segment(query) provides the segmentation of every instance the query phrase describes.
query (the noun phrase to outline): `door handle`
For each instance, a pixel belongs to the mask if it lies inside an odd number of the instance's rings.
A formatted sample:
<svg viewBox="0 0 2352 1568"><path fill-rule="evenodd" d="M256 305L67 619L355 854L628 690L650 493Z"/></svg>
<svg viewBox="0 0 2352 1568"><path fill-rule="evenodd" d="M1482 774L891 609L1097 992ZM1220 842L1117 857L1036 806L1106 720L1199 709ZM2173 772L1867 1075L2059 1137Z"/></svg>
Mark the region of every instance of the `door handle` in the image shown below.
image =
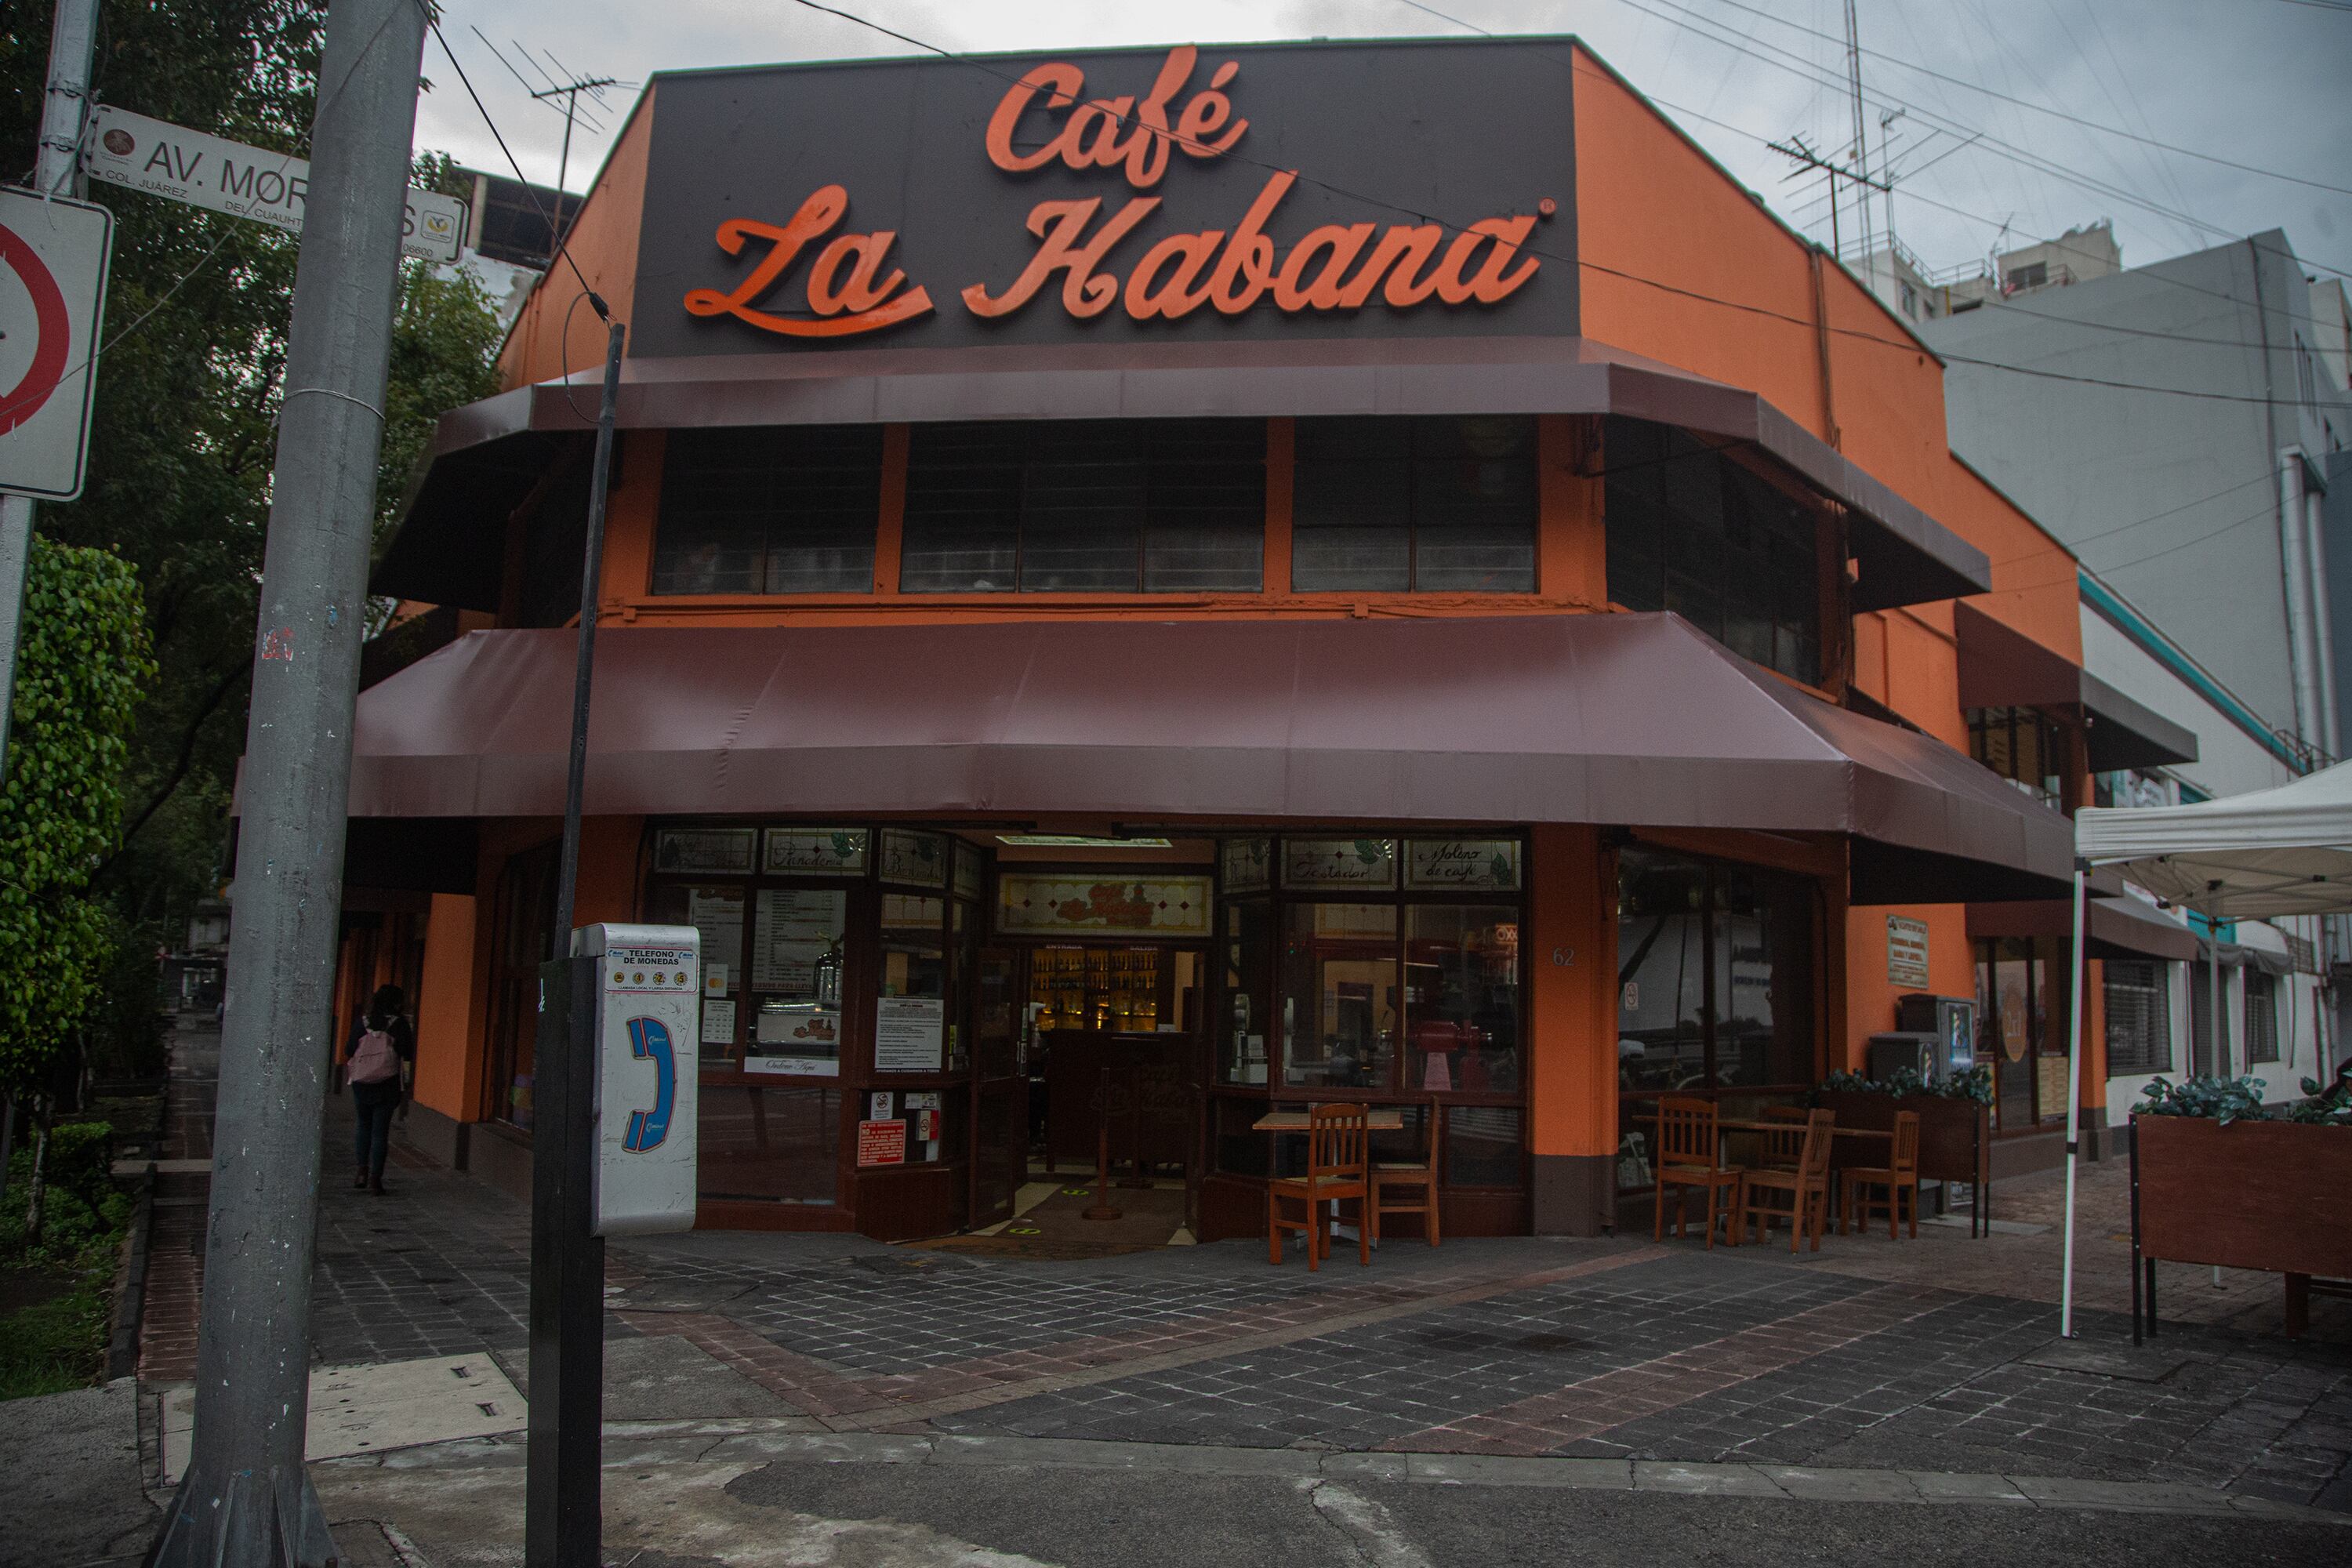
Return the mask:
<svg viewBox="0 0 2352 1568"><path fill-rule="evenodd" d="M658 1147L667 1137L675 1105L677 1071L673 1047L667 1026L656 1018L640 1017L627 1020L633 1058L653 1061L656 1078L655 1102L651 1109L631 1110L624 1142L625 1151L644 1153Z"/></svg>

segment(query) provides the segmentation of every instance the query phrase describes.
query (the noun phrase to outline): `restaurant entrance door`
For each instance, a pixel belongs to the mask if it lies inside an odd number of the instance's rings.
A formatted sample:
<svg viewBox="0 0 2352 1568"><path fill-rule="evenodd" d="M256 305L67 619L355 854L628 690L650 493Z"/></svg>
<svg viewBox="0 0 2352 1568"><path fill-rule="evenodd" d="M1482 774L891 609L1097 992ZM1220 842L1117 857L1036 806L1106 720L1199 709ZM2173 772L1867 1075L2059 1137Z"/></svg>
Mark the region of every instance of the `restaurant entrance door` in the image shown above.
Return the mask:
<svg viewBox="0 0 2352 1568"><path fill-rule="evenodd" d="M1015 1196L1026 1178L1030 1141L1026 1019L1024 1013L1021 955L1012 948L990 947L982 949L975 968L972 1005L974 1026L971 1225L975 1227L995 1224L1013 1216Z"/></svg>

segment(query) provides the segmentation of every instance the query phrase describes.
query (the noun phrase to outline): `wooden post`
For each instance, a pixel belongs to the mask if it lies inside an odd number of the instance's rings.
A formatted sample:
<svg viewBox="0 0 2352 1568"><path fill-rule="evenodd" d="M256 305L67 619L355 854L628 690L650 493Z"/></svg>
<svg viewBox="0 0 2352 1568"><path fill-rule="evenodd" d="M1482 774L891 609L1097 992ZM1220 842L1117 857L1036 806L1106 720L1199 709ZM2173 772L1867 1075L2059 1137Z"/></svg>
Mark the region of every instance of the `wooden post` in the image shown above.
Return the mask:
<svg viewBox="0 0 2352 1568"><path fill-rule="evenodd" d="M1107 1067L1102 1069L1098 1120L1097 1161L1096 1178L1096 1203L1083 1212L1083 1218L1091 1221L1114 1221L1123 1217L1122 1211L1109 1203L1109 1161L1108 1143L1111 1089L1111 1069Z"/></svg>

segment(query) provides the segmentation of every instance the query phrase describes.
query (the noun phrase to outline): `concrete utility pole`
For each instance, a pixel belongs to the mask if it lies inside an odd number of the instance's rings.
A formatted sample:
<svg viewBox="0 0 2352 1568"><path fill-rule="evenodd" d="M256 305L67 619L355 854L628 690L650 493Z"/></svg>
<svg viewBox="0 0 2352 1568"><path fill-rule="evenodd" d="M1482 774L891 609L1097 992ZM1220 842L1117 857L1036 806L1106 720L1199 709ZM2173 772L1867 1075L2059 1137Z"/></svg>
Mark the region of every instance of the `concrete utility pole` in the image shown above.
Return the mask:
<svg viewBox="0 0 2352 1568"><path fill-rule="evenodd" d="M426 15L419 0L332 0L327 22L311 147L312 178L297 273L254 668L216 1121L191 1465L152 1560L161 1568L255 1568L322 1564L333 1551L304 1469L311 1288L322 1102L333 1048L331 1019L355 692L404 204Z"/></svg>
<svg viewBox="0 0 2352 1568"><path fill-rule="evenodd" d="M88 88L94 47L97 0L57 0L34 185L47 195L79 195L78 152L89 109ZM0 498L0 777L5 774L16 664L21 641L21 618L35 512L33 500L14 495ZM0 1127L0 1184L5 1184L5 1130Z"/></svg>

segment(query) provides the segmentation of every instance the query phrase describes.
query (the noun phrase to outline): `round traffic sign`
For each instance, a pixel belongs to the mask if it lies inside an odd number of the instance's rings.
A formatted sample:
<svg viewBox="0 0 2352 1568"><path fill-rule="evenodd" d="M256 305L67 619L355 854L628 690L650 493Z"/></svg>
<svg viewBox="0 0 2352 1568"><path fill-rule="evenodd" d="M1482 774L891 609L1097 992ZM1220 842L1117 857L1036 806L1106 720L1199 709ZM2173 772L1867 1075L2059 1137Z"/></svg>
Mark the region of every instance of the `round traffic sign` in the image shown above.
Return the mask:
<svg viewBox="0 0 2352 1568"><path fill-rule="evenodd" d="M36 318L36 341L32 363L16 385L0 393L0 435L5 435L36 415L60 384L66 371L70 328L66 302L58 284L30 245L5 225L0 225L0 265L18 276L30 297Z"/></svg>

